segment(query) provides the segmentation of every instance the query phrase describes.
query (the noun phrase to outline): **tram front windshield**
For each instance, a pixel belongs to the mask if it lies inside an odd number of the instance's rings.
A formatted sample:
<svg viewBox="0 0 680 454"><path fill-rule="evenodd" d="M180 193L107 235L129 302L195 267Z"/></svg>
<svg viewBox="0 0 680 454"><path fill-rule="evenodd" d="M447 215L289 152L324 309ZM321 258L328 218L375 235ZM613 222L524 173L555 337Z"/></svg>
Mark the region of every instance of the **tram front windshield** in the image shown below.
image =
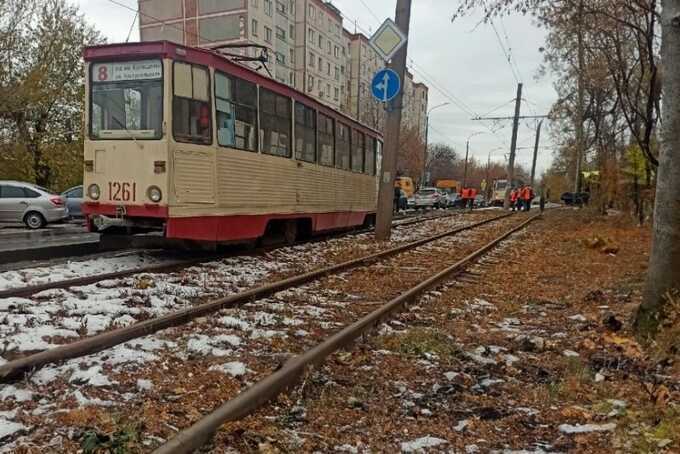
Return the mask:
<svg viewBox="0 0 680 454"><path fill-rule="evenodd" d="M91 64L90 121L90 135L92 139L160 139L162 135L163 103L163 77L162 64L159 59L127 62L97 63Z"/></svg>

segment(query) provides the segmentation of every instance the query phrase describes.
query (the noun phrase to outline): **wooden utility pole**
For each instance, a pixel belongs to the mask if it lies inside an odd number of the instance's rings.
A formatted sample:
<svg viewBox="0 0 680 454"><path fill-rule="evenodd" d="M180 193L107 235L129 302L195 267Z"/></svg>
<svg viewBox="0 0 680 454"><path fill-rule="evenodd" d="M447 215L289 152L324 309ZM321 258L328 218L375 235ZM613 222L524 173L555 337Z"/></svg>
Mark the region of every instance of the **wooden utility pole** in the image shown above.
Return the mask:
<svg viewBox="0 0 680 454"><path fill-rule="evenodd" d="M507 169L507 177L508 183L504 200L504 209L510 209L510 198L511 188L514 178L514 167L516 152L517 141L519 122L521 104L522 88L523 84L518 82L517 90L517 94L515 102L515 112L513 120L513 128L512 133L510 154Z"/></svg>
<svg viewBox="0 0 680 454"><path fill-rule="evenodd" d="M542 124L543 120L540 120L537 127L535 143L533 158L532 162L531 177L531 182L530 184L533 188L535 180L535 172L537 159L537 155L539 147L540 137Z"/></svg>
<svg viewBox="0 0 680 454"><path fill-rule="evenodd" d="M379 189L375 238L379 241L385 241L390 239L393 208L395 174L401 124L401 112L408 45L404 45L394 56L389 67L398 74L402 82L402 86L397 95L391 102L390 107L387 112L384 135L385 141L384 146ZM411 0L397 0L395 19L396 25L408 39L409 32L411 7Z"/></svg>

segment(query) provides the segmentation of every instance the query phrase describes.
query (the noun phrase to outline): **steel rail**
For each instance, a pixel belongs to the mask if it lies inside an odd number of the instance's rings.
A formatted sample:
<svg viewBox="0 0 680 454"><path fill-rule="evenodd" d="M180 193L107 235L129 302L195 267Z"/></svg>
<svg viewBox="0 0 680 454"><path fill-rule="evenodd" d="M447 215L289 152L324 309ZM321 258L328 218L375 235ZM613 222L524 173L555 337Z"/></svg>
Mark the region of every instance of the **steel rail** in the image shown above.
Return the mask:
<svg viewBox="0 0 680 454"><path fill-rule="evenodd" d="M104 280L113 279L118 279L131 276L136 274L161 272L184 267L195 265L206 261L224 258L224 256L204 256L199 258L183 260L177 260L166 263L137 268L81 277L59 281L49 282L42 284L0 290L0 299L14 297L26 297L42 291L59 288L66 288L93 284ZM340 238L344 236L369 232L373 229L363 229L361 230L353 230L338 234L321 235L310 240L302 241L295 244L306 244L312 242L321 242L331 238ZM441 216L434 216L418 218L406 221L402 223L396 224L392 227L398 228L408 226L426 221L451 217L456 215L454 213ZM265 250L274 249L282 246L280 245L270 248L265 248Z"/></svg>
<svg viewBox="0 0 680 454"><path fill-rule="evenodd" d="M477 259L514 233L542 215L538 214L526 220L462 259L393 299L384 305L336 333L309 350L288 360L283 367L261 380L178 434L156 450L153 454L180 454L193 452L207 442L225 422L237 420L250 414L297 382L309 366L321 363L332 353L348 345L396 311L401 310L409 302Z"/></svg>
<svg viewBox="0 0 680 454"><path fill-rule="evenodd" d="M380 260L434 241L502 219L512 215L512 213L505 214L453 229L436 235L382 251L288 278L178 311L163 316L142 321L126 327L116 329L8 362L0 367L0 383L19 379L26 373L50 363L54 363L95 353L136 338L152 334L161 330L187 323L192 320L223 309L267 297L273 294L326 276Z"/></svg>

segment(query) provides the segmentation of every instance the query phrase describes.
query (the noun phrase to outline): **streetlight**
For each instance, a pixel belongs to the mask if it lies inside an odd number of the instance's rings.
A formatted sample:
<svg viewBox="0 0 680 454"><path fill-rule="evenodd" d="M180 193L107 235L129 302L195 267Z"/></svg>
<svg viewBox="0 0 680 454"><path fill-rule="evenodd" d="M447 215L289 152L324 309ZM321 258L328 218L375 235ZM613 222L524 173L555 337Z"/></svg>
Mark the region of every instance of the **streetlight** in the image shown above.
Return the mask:
<svg viewBox="0 0 680 454"><path fill-rule="evenodd" d="M466 187L467 171L468 162L469 148L470 139L475 136L477 135L484 134L484 132L482 131L477 131L472 134L467 138L466 143L466 152L464 170L464 174L462 187L464 188Z"/></svg>
<svg viewBox="0 0 680 454"><path fill-rule="evenodd" d="M429 129L429 121L430 113L434 110L438 108L446 106L450 104L449 102L444 102L433 107L428 110L426 116L426 126L424 146L424 156L423 169L422 182L425 182L426 168L428 143Z"/></svg>

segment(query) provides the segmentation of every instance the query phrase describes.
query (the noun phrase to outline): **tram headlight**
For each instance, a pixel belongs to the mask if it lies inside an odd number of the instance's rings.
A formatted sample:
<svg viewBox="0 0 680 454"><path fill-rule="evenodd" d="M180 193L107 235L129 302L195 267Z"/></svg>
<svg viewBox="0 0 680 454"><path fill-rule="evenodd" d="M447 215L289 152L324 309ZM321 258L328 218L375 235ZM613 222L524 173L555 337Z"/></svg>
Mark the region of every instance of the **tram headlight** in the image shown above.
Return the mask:
<svg viewBox="0 0 680 454"><path fill-rule="evenodd" d="M150 200L155 203L161 202L162 198L162 193L161 189L156 186L150 186L147 190L147 195Z"/></svg>
<svg viewBox="0 0 680 454"><path fill-rule="evenodd" d="M99 186L96 184L92 184L88 186L88 188L87 192L89 197L93 200L97 200L100 198L101 192Z"/></svg>

